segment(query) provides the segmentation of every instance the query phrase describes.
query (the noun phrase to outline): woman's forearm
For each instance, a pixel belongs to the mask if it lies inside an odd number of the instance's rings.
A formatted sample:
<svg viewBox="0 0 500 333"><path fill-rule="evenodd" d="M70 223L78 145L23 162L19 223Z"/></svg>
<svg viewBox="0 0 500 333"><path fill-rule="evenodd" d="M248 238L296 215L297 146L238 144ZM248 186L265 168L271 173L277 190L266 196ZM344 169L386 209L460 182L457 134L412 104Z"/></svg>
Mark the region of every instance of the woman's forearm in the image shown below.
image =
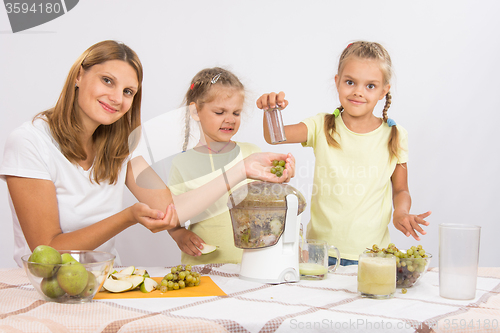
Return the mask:
<svg viewBox="0 0 500 333"><path fill-rule="evenodd" d="M135 224L129 207L124 210L105 219L83 228L70 232L57 234L47 245L48 245L60 250L94 250L129 227ZM36 245L29 244L32 251Z"/></svg>
<svg viewBox="0 0 500 333"><path fill-rule="evenodd" d="M178 214L181 225L182 225L187 221L203 212L205 210L218 199L228 192L228 188L232 188L242 181L246 179L246 175L244 163L245 162L241 161L228 170L222 169L223 173L222 174L206 184L198 188L173 197L174 204Z"/></svg>

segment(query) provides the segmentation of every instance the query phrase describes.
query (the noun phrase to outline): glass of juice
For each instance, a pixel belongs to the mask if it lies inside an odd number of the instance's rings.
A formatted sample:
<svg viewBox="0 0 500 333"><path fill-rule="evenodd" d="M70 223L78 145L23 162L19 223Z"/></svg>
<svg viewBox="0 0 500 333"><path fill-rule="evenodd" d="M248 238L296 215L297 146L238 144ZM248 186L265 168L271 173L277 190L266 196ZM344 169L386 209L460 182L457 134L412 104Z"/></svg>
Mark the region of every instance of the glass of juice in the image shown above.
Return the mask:
<svg viewBox="0 0 500 333"><path fill-rule="evenodd" d="M396 257L390 254L368 253L364 253L359 256L358 269L358 292L362 297L378 299L383 299L392 298L396 290Z"/></svg>
<svg viewBox="0 0 500 333"><path fill-rule="evenodd" d="M328 266L329 251L335 252L338 259L340 256L338 249L332 245L328 245L327 241L311 239L307 239L305 240L301 240L299 246L299 269L300 279L305 280L324 280L327 276L328 272L333 272L338 266L339 259L337 262L337 265L330 268Z"/></svg>

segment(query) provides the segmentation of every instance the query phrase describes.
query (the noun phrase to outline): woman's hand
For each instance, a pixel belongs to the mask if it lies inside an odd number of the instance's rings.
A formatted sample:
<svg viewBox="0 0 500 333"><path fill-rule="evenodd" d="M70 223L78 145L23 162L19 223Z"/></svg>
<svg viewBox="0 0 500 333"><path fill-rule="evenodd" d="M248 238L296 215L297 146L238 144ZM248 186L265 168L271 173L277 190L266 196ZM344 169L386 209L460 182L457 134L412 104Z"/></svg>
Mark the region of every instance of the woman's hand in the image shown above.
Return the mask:
<svg viewBox="0 0 500 333"><path fill-rule="evenodd" d="M289 182L288 181L295 176L295 159L291 153L286 154L274 153L267 152L269 153L255 153L244 159L244 164L246 176L247 178L277 183ZM285 160L286 164L282 176L278 177L270 171L272 167L272 160Z"/></svg>
<svg viewBox="0 0 500 333"><path fill-rule="evenodd" d="M143 203L137 203L130 207L133 218L136 222L141 224L150 230L151 232L156 233L164 230L168 230L179 226L179 221L175 207L173 204L169 204L165 213L159 210L152 209L147 205Z"/></svg>
<svg viewBox="0 0 500 333"><path fill-rule="evenodd" d="M262 96L257 99L256 103L258 108L261 109L266 110L270 108L275 108L277 104L281 109L285 109L288 104L288 102L285 98L285 93L280 91L277 95L275 92L273 92L268 94L263 94Z"/></svg>
<svg viewBox="0 0 500 333"><path fill-rule="evenodd" d="M400 231L408 237L413 236L414 240L420 241L420 239L416 232L418 232L424 236L427 232L423 230L420 225L428 226L429 222L423 220L430 215L431 215L431 211L422 214L416 215L407 213L403 211L399 211L395 210L393 214L393 223L396 229Z"/></svg>
<svg viewBox="0 0 500 333"><path fill-rule="evenodd" d="M183 227L177 227L168 231L171 236L177 244L180 250L185 253L192 256L199 256L202 254L199 249L203 248L202 243L204 243L203 239L202 239L197 235L191 231Z"/></svg>

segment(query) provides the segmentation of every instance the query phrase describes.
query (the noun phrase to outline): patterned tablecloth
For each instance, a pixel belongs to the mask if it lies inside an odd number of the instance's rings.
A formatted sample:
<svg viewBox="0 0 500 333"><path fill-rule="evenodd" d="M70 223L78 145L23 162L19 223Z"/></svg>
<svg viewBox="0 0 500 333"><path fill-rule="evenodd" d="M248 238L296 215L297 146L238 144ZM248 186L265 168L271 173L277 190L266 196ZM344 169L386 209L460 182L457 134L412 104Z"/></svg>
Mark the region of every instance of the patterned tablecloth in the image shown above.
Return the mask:
<svg viewBox="0 0 500 333"><path fill-rule="evenodd" d="M357 266L343 267L323 281L301 281L297 283L274 285L261 284L238 279L239 265L207 265L194 268L210 277L228 296L185 297L97 300L84 304L62 304L44 301L31 286L22 268L0 270L0 332L231 332L465 332L500 332L500 268L480 268L476 296L474 300L462 301L446 299L439 296L437 268L432 268L417 285L404 294L398 289L394 298L387 300L364 299L357 295ZM146 268L152 276L164 276L169 268Z"/></svg>

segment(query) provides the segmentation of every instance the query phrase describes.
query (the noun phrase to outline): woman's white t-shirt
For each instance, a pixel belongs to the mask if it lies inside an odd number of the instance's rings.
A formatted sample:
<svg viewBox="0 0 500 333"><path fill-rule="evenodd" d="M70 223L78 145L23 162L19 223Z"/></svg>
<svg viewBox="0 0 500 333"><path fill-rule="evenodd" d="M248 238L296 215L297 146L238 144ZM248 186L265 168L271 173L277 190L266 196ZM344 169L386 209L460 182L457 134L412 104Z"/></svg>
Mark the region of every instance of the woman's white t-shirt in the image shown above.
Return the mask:
<svg viewBox="0 0 500 333"><path fill-rule="evenodd" d="M3 160L0 166L0 178L5 180L7 176L13 176L49 180L55 184L59 213L59 221L62 232L71 232L93 224L117 213L122 210L123 193L125 185L126 167L128 159L124 161L116 185L105 182L98 184L90 180L90 175L92 168L86 171L81 166L72 163L59 151L59 146L52 137L48 124L42 119L37 119L25 123L10 134L7 140L4 152ZM22 231L10 197L9 201L12 212L15 243L14 258L18 265L22 267L21 256L31 253ZM115 263L120 263L115 246L115 240L112 238L95 250L110 252L117 256Z"/></svg>

